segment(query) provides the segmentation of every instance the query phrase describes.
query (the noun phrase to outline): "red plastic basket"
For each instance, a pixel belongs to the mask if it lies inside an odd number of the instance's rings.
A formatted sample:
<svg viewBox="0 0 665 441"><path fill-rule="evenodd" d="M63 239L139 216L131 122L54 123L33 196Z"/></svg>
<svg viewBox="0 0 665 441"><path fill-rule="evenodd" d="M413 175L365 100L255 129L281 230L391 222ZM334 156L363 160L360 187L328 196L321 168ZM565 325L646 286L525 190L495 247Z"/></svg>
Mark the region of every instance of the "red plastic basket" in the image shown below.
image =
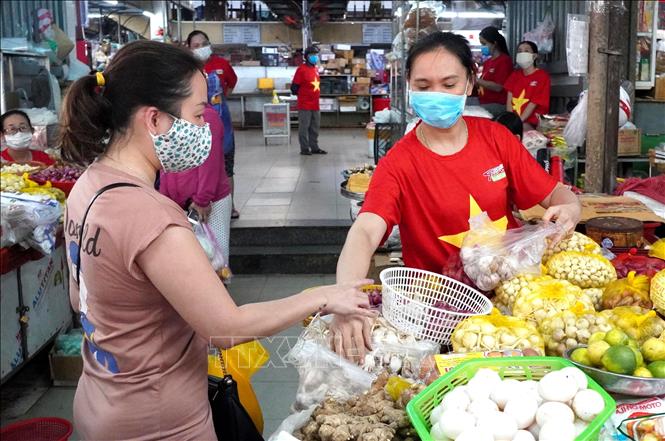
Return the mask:
<svg viewBox="0 0 665 441"><path fill-rule="evenodd" d="M41 418L36 418L20 421L7 426L0 429L0 438L4 441L67 441L73 432L73 427L72 423L65 419L54 417L43 417Z"/></svg>

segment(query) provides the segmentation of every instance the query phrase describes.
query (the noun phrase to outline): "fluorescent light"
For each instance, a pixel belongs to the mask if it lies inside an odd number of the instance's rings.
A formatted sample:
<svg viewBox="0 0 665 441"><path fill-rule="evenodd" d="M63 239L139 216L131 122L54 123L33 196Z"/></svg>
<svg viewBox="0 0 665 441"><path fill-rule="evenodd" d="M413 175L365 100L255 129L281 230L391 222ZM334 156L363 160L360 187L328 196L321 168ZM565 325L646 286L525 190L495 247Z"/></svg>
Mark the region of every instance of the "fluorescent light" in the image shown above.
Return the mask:
<svg viewBox="0 0 665 441"><path fill-rule="evenodd" d="M104 2L110 5L114 6L118 5L118 1L116 0L104 0Z"/></svg>
<svg viewBox="0 0 665 441"><path fill-rule="evenodd" d="M143 10L142 13L145 16L151 18L149 17L154 17L155 15L155 14L149 11L145 10Z"/></svg>
<svg viewBox="0 0 665 441"><path fill-rule="evenodd" d="M505 14L502 12L484 12L468 11L462 12L444 11L439 15L445 18L488 18L492 19L505 18Z"/></svg>
<svg viewBox="0 0 665 441"><path fill-rule="evenodd" d="M89 13L88 14L88 18L100 18L103 16L100 13L96 12L91 12Z"/></svg>

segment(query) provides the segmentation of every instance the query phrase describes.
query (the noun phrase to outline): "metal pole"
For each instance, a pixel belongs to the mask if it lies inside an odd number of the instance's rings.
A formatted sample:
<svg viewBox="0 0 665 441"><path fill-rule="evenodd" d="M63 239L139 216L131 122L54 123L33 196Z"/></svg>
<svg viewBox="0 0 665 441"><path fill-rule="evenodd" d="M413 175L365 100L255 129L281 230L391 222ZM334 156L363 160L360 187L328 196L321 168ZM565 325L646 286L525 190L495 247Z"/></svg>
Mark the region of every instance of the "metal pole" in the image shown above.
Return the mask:
<svg viewBox="0 0 665 441"><path fill-rule="evenodd" d="M122 42L121 41L121 16L119 12L116 13L117 23L117 36L119 46Z"/></svg>
<svg viewBox="0 0 665 441"><path fill-rule="evenodd" d="M302 45L303 51L309 46L310 36L310 22L309 11L308 0L302 0L302 15L303 19L302 26Z"/></svg>
<svg viewBox="0 0 665 441"><path fill-rule="evenodd" d="M177 15L177 30L178 40L179 44L182 44L182 7L181 2L182 1L178 0Z"/></svg>

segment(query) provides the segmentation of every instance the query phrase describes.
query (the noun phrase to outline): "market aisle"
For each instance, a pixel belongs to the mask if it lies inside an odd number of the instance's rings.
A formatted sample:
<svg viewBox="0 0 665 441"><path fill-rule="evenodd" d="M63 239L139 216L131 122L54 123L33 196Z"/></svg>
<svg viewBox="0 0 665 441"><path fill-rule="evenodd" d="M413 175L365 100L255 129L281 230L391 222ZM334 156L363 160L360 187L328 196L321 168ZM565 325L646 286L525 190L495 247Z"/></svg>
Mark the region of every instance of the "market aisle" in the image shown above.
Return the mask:
<svg viewBox="0 0 665 441"><path fill-rule="evenodd" d="M56 416L72 420L72 407L75 391L74 387L50 387L47 354L41 354L6 384L1 389L3 407L0 411L0 426L22 419L46 416ZM303 329L299 324L281 333L280 337L262 341L271 354L271 362L269 366L259 371L253 378L253 385L263 411L265 422L264 435L269 436L289 413L295 398L298 382L297 370L291 366L282 364L281 360ZM229 288L233 298L239 304L277 299L313 286L335 283L334 275L258 275L256 276L236 276ZM75 432L71 441L80 440Z"/></svg>
<svg viewBox="0 0 665 441"><path fill-rule="evenodd" d="M349 220L350 201L339 195L339 186L342 181L341 171L347 168L373 162L373 158L368 158L368 143L365 129L322 129L319 138L321 148L328 151L328 155L300 156L296 132L292 133L292 145L276 144L280 140L270 140L271 145L265 146L261 130L236 131L235 182L236 207L241 213L240 222L236 221L233 226L243 221L265 221L271 225L284 225L286 221L303 220Z"/></svg>

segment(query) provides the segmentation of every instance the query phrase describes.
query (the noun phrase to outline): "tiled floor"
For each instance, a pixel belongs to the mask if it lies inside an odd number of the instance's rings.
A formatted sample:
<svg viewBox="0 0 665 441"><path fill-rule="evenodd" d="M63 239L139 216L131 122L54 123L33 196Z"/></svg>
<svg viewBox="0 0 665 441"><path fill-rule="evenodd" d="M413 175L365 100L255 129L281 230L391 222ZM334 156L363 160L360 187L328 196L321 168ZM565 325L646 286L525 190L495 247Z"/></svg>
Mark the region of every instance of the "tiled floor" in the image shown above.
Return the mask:
<svg viewBox="0 0 665 441"><path fill-rule="evenodd" d="M48 365L43 356L1 388L0 426L22 419L46 416L56 416L72 420L72 404L75 391L74 387L49 387L48 376ZM254 375L252 382L263 411L265 422L264 434L267 439L289 413L295 398L298 382L298 372L290 365L281 363L281 358L302 330L299 324L283 332L279 335L288 339L273 338L262 342L271 353L271 366L261 370ZM229 287L232 297L239 304L278 299L310 287L334 283L335 279L333 275L312 275L262 276L236 276ZM80 439L75 432L72 440Z"/></svg>
<svg viewBox="0 0 665 441"><path fill-rule="evenodd" d="M280 140L271 139L267 147L259 130L236 131L235 180L235 206L241 213L241 221L270 221L270 225L284 225L287 221L310 220L349 220L350 201L339 194L339 186L343 179L340 172L347 168L373 162L373 158L369 158L367 137L365 129L321 129L319 141L320 147L328 151L328 155L301 156L296 132L292 134L291 146Z"/></svg>

